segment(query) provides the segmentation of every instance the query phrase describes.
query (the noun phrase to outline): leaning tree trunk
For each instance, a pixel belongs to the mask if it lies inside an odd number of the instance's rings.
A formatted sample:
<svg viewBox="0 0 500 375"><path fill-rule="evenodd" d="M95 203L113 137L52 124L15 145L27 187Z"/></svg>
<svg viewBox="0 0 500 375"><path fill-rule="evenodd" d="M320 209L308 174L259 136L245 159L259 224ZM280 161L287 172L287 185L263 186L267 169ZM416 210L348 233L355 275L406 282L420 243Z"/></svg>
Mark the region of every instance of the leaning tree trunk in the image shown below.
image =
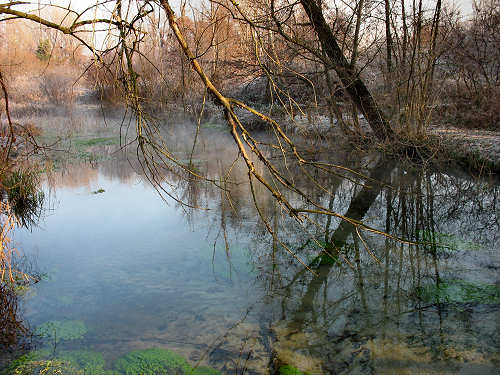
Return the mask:
<svg viewBox="0 0 500 375"><path fill-rule="evenodd" d="M367 120L376 137L383 140L394 138L394 134L388 121L370 93L368 89L357 73L355 67L350 65L339 46L332 31L325 20L320 6L313 0L300 0L301 3L316 33L324 51L331 61L332 67L336 72L350 96Z"/></svg>

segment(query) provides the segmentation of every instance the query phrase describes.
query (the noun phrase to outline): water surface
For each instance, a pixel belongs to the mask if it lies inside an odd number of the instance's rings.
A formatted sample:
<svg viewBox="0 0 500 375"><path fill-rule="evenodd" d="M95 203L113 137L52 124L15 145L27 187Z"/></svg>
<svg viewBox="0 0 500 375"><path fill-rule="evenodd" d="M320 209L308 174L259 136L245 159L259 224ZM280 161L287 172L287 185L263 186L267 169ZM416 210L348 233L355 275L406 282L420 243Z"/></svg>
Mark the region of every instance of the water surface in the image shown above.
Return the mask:
<svg viewBox="0 0 500 375"><path fill-rule="evenodd" d="M74 163L57 172L46 184L49 208L37 228L16 231L15 241L45 276L23 299L23 316L36 333L49 322L77 322L86 328L71 338L46 334L37 344L54 352L83 349L101 352L109 369L116 358L133 350L158 347L174 350L194 364L208 365L226 373L266 373L285 363L312 373L355 374L495 374L500 363L500 282L498 182L487 179L474 179L461 172L414 168L381 159L377 156L348 154L335 156L385 184L371 183L369 188L332 175L318 176L330 194L320 191L297 170L291 169L297 185L330 208L398 237L419 242L418 246L368 232L358 233L355 228L332 218L319 216L299 227L264 191L259 194L259 206L275 231L276 239L266 232L244 182L246 173L241 164L233 170L230 198L209 184L193 181L186 183L173 175L167 187L196 209L190 209L170 199L163 200L145 178L118 153L108 160L90 163ZM235 153L216 143L207 158L206 149L196 157L196 169L206 175L216 175L233 161ZM283 244L296 255L291 256Z"/></svg>

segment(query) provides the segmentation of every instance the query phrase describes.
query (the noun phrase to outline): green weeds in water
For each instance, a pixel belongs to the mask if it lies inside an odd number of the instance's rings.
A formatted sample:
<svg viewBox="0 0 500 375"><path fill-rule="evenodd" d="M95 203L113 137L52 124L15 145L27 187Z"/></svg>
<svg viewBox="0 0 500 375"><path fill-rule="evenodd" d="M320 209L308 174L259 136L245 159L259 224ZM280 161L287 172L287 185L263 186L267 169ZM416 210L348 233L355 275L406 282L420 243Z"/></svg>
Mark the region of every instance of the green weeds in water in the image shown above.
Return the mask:
<svg viewBox="0 0 500 375"><path fill-rule="evenodd" d="M221 375L220 371L207 367L200 367L194 368L181 356L169 350L158 348L151 348L144 350L133 351L117 359L113 365L113 370L105 369L106 364L103 355L97 352L85 350L61 351L55 354L46 349L33 351L20 357L11 363L9 367L0 371L0 375L83 375L200 375Z"/></svg>
<svg viewBox="0 0 500 375"><path fill-rule="evenodd" d="M417 297L425 303L440 304L444 303L449 304L480 303L478 304L500 304L500 286L488 284L478 284L460 280L443 280L438 283L432 284L417 288L416 293Z"/></svg>
<svg viewBox="0 0 500 375"><path fill-rule="evenodd" d="M481 249L480 245L471 241L467 241L462 239L455 235L447 233L433 232L423 230L418 233L421 241L428 243L435 247L437 252L444 253L448 253L460 250L471 250L476 251Z"/></svg>
<svg viewBox="0 0 500 375"><path fill-rule="evenodd" d="M220 375L222 374L218 371L212 368L200 366L194 369L190 372L187 374L194 375Z"/></svg>
<svg viewBox="0 0 500 375"><path fill-rule="evenodd" d="M14 214L24 227L28 227L35 224L41 214L43 202L45 197L43 192L40 189L40 172L32 168L26 169L19 169L5 174L0 181L1 186L7 193L9 204Z"/></svg>
<svg viewBox="0 0 500 375"><path fill-rule="evenodd" d="M79 320L66 320L64 321L50 321L43 324L37 328L36 333L42 337L49 339L51 343L57 343L63 340L67 340L65 341L80 339L87 333L87 328L83 322Z"/></svg>
<svg viewBox="0 0 500 375"><path fill-rule="evenodd" d="M13 372L5 373L5 375L86 375L85 373L79 370L74 368L69 364L63 361L53 360L42 360L40 361L29 361L13 369Z"/></svg>
<svg viewBox="0 0 500 375"><path fill-rule="evenodd" d="M217 370L205 367L201 367L193 369L187 361L181 356L172 351L159 348L151 348L146 350L134 351L129 353L117 359L114 364L114 368L119 374L128 375L155 375L159 374L172 375L190 374L199 375L216 375L221 374Z"/></svg>
<svg viewBox="0 0 500 375"><path fill-rule="evenodd" d="M169 350L157 348L153 348L144 350L131 352L117 359L113 367L120 373L127 375L145 375L168 374L187 374L191 369L191 367L183 357Z"/></svg>
<svg viewBox="0 0 500 375"><path fill-rule="evenodd" d="M20 357L11 363L9 367L2 371L0 371L0 375L82 375L122 375L110 370L104 369L105 363L104 358L101 353L86 350L62 351L55 356L50 350L43 349L30 352Z"/></svg>
<svg viewBox="0 0 500 375"><path fill-rule="evenodd" d="M113 375L116 373L113 371L104 369L105 363L104 356L100 353L91 351L83 350L76 350L74 351L64 351L60 352L57 356L58 360L61 360L68 363L73 367L81 371L85 375Z"/></svg>
<svg viewBox="0 0 500 375"><path fill-rule="evenodd" d="M300 370L292 366L286 365L279 367L278 375L307 375L310 373L300 371Z"/></svg>

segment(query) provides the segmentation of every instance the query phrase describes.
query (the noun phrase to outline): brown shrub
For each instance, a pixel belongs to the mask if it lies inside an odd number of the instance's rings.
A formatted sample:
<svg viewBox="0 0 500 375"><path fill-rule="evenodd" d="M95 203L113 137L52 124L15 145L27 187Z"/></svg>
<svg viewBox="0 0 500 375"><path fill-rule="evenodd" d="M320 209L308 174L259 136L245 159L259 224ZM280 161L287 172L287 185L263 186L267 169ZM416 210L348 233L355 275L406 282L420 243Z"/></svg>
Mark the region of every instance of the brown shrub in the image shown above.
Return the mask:
<svg viewBox="0 0 500 375"><path fill-rule="evenodd" d="M62 69L58 69L56 70L48 71L42 76L39 85L42 96L48 103L58 105L68 105L72 104L74 98L73 89L74 80L70 73L62 71Z"/></svg>

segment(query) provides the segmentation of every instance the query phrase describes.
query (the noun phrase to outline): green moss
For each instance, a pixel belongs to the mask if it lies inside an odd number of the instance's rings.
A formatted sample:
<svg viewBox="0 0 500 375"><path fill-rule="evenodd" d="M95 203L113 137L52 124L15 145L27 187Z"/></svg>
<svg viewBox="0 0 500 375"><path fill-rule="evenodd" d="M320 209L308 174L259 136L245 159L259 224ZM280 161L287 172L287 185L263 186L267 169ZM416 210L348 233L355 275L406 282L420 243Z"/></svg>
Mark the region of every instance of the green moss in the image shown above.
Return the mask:
<svg viewBox="0 0 500 375"><path fill-rule="evenodd" d="M67 320L63 321L50 321L43 324L37 328L36 333L42 337L48 338L52 342L58 342L62 340L74 340L82 338L87 332L87 328L83 322L79 320Z"/></svg>
<svg viewBox="0 0 500 375"><path fill-rule="evenodd" d="M308 373L307 372L303 372L296 368L292 366L288 365L284 365L279 368L278 374L281 375L308 375Z"/></svg>
<svg viewBox="0 0 500 375"><path fill-rule="evenodd" d="M144 350L131 352L117 359L113 367L120 373L124 375L160 375L183 374L189 373L192 368L183 357L169 350L158 348L152 348Z"/></svg>
<svg viewBox="0 0 500 375"><path fill-rule="evenodd" d="M495 285L470 283L462 280L443 280L438 283L432 284L417 288L416 293L417 297L426 303L470 303L493 304L500 304L500 287Z"/></svg>

